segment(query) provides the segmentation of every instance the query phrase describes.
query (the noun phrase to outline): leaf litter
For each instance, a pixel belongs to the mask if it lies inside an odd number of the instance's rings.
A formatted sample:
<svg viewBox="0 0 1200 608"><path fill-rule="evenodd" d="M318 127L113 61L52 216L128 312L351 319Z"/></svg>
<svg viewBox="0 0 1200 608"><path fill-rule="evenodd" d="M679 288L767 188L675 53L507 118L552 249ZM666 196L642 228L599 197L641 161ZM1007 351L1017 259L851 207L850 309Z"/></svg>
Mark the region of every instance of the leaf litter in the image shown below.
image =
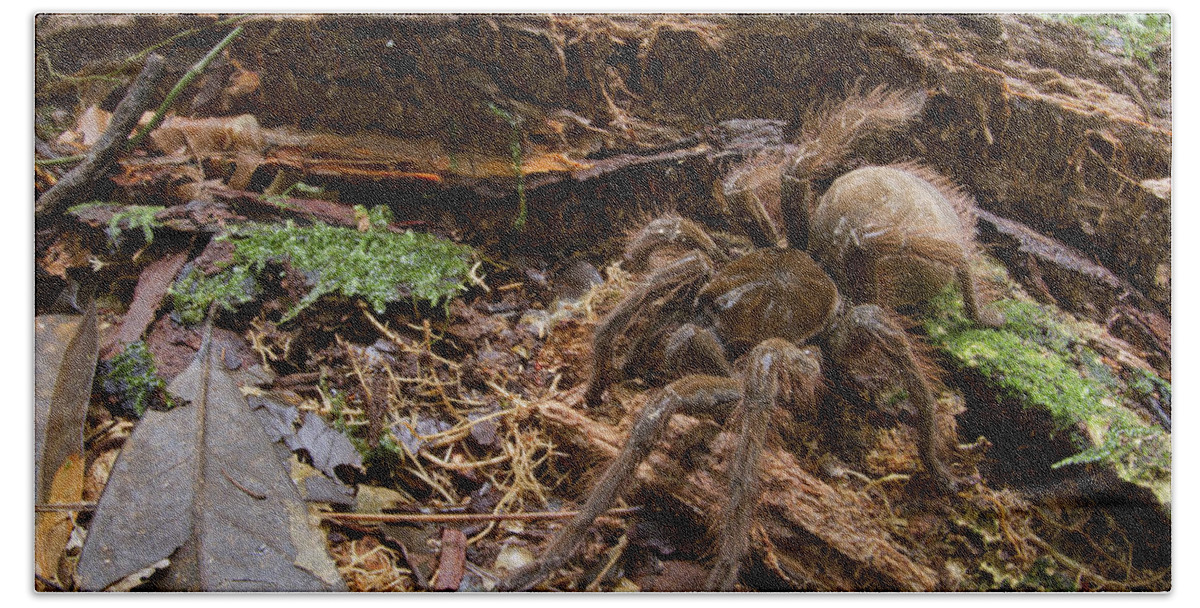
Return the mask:
<svg viewBox="0 0 1200 608"><path fill-rule="evenodd" d="M83 315L43 315L35 319L35 499L38 504L72 504L81 502L84 487L85 461L84 428L98 352L97 311L93 301ZM62 559L75 526L75 515L70 512L37 513L35 527L35 565L37 575L50 582L65 583L71 578L60 574Z"/></svg>
<svg viewBox="0 0 1200 608"><path fill-rule="evenodd" d="M326 552L325 544L297 492L239 392L212 350L210 329L193 363L172 381L168 389L174 397L190 403L166 412L149 411L128 440L102 496L77 568L81 589L100 590L163 559L172 558L162 582L163 589L221 591L252 590L305 591L335 590L344 586Z"/></svg>

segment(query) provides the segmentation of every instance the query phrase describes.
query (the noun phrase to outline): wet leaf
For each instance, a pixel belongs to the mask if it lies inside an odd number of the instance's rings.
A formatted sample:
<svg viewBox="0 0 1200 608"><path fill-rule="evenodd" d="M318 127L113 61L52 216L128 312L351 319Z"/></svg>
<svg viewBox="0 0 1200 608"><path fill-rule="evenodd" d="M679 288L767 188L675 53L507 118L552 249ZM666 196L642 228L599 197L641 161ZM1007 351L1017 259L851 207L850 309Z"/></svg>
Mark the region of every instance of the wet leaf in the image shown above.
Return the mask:
<svg viewBox="0 0 1200 608"><path fill-rule="evenodd" d="M149 411L129 439L101 499L79 562L78 575L82 589L99 590L168 556L172 562L160 584L167 590L246 591L324 591L344 588L314 522L233 380L225 371L211 345L211 326L192 364L171 383L168 391L191 404L165 412Z"/></svg>
<svg viewBox="0 0 1200 608"><path fill-rule="evenodd" d="M147 327L154 321L156 313L173 280L187 260L188 252L184 251L164 257L150 264L142 273L135 288L133 299L109 348L114 348L140 340Z"/></svg>

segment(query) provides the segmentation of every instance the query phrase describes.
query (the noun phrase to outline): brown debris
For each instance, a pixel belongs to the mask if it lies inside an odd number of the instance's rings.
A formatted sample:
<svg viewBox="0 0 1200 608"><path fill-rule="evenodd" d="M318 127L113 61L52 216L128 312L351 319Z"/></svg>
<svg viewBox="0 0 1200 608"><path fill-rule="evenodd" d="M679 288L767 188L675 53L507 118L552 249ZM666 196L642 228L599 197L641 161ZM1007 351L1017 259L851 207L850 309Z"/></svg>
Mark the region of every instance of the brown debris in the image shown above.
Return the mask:
<svg viewBox="0 0 1200 608"><path fill-rule="evenodd" d="M442 530L440 559L436 576L432 589L439 591L450 591L457 590L463 578L466 559L465 554L467 543L467 537L459 528L447 527Z"/></svg>

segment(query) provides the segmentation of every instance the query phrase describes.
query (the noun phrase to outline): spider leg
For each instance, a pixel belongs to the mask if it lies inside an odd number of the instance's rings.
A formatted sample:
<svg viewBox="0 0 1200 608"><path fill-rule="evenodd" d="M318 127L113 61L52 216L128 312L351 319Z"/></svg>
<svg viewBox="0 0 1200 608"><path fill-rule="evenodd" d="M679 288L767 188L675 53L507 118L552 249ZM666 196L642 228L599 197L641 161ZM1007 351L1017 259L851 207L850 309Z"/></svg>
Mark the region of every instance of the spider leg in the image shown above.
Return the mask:
<svg viewBox="0 0 1200 608"><path fill-rule="evenodd" d="M782 240L778 229L770 218L760 195L757 172L765 171L778 176L769 163L759 166L752 162L739 171L736 171L721 185L725 199L735 204L735 215L745 218L744 223L750 238L759 247L774 247Z"/></svg>
<svg viewBox="0 0 1200 608"><path fill-rule="evenodd" d="M708 280L712 273L712 265L707 256L700 252L695 252L670 264L652 275L645 285L639 288L612 311L604 322L598 327L593 340L593 366L585 396L586 403L592 408L601 404L601 397L609 385L620 379L618 371L612 363L617 339L624 334L632 319L642 311L649 303L690 283Z"/></svg>
<svg viewBox="0 0 1200 608"><path fill-rule="evenodd" d="M736 451L728 467L729 496L720 533L721 545L717 559L706 585L709 590L730 590L735 583L740 566L749 548L750 529L758 496L758 461L767 436L771 414L782 391L798 387L800 399L814 400L814 390L821 380L820 363L815 351L799 348L786 340L772 338L756 346L749 355L749 366L746 372ZM801 409L815 408L815 404L807 403Z"/></svg>
<svg viewBox="0 0 1200 608"><path fill-rule="evenodd" d="M633 425L625 445L620 453L601 476L577 515L558 532L542 556L535 562L519 569L500 583L497 590L527 590L562 566L573 554L595 518L610 508L620 492L628 487L637 467L650 453L672 415L677 412L724 414L743 396L739 382L733 378L699 375L690 375L675 381L665 387L657 398L642 410Z"/></svg>
<svg viewBox="0 0 1200 608"><path fill-rule="evenodd" d="M956 278L962 293L964 308L967 317L978 324L994 328L1003 325L1005 316L993 307L981 308L977 302L973 275L965 258L956 268Z"/></svg>
<svg viewBox="0 0 1200 608"><path fill-rule="evenodd" d="M661 247L674 247L684 249L695 249L701 251L710 258L720 261L726 261L727 257L703 228L691 220L674 215L669 215L652 220L631 239L626 248L625 259L633 269L638 269L645 265L653 253Z"/></svg>
<svg viewBox="0 0 1200 608"><path fill-rule="evenodd" d="M791 165L784 173L781 180L781 214L783 218L789 247L806 251L808 247L812 198L811 185L808 178L804 176L792 175L797 166Z"/></svg>
<svg viewBox="0 0 1200 608"><path fill-rule="evenodd" d="M678 376L692 374L702 374L728 377L732 375L733 371L727 359L725 350L720 341L711 330L687 322L678 328L669 336L664 349L665 368L676 371Z"/></svg>
<svg viewBox="0 0 1200 608"><path fill-rule="evenodd" d="M954 269L956 281L959 285L964 305L964 312L969 319L979 325L998 327L1004 323L1003 315L993 308L982 308L978 303L973 273L970 267L970 258L967 247L960 243L956 243L934 238L912 238L906 243L901 243L900 249L927 261L944 265ZM877 259L882 256L882 243L876 243L874 257ZM878 275L871 277L878 283ZM894 242L890 247L896 248Z"/></svg>
<svg viewBox="0 0 1200 608"><path fill-rule="evenodd" d="M868 304L854 307L832 329L830 339L830 354L839 367L853 367L856 354L869 342L877 345L899 370L902 384L918 414L918 451L923 464L941 491L948 493L956 491L961 485L938 455L937 438L936 405L929 382L922 371L911 345L909 336L899 324L877 305Z"/></svg>

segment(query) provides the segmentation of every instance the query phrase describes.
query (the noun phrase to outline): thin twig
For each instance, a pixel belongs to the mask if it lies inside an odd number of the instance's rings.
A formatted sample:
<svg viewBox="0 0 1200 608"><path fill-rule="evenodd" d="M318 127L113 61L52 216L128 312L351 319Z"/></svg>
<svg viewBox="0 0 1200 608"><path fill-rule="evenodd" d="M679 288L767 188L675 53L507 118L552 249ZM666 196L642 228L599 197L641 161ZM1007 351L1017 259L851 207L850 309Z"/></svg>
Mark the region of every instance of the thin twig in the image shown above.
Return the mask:
<svg viewBox="0 0 1200 608"><path fill-rule="evenodd" d="M165 71L165 62L161 56L153 54L147 58L145 66L114 111L107 129L88 153L84 161L69 172L52 187L40 196L35 207L35 221L55 214L86 195L116 160L117 156L123 149L129 133L140 119Z"/></svg>
<svg viewBox="0 0 1200 608"><path fill-rule="evenodd" d="M448 524L502 521L529 521L569 519L577 515L578 511L570 510L566 511L507 513L454 513L436 514L414 513L391 514L355 513L321 513L322 519L339 521L379 523L444 523ZM603 516L616 517L630 515L639 511L641 507L629 507L608 510Z"/></svg>
<svg viewBox="0 0 1200 608"><path fill-rule="evenodd" d="M76 503L48 503L35 505L35 512L41 513L44 512L90 512L96 509L98 503L90 502L80 502Z"/></svg>
<svg viewBox="0 0 1200 608"><path fill-rule="evenodd" d="M418 452L419 455L427 459L442 468L458 471L468 471L477 468L501 463L510 459L509 455L505 454L486 460L457 463L448 461L437 457L423 449Z"/></svg>
<svg viewBox="0 0 1200 608"><path fill-rule="evenodd" d="M185 88L203 72L216 56L228 46L243 30L245 26L238 26L213 48L199 61L190 68L171 90L156 111L149 123L142 127L134 137L128 141L127 150L137 147L147 134L157 128L163 120L166 112Z"/></svg>

